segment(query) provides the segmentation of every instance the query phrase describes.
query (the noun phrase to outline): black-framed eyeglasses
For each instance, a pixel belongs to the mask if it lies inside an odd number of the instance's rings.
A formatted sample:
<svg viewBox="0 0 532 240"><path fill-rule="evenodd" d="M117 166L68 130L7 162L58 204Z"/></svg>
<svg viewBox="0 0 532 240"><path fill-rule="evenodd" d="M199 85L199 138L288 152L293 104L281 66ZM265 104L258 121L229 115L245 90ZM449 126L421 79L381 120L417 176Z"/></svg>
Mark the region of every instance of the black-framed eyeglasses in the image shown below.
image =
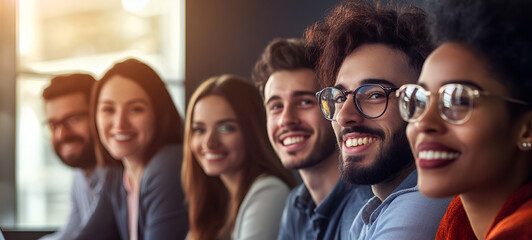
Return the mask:
<svg viewBox="0 0 532 240"><path fill-rule="evenodd" d="M344 103L347 99L348 95L353 94L354 104L359 113L366 118L371 119L377 118L383 115L387 108L389 95L399 88L390 88L377 84L365 84L352 91L345 91L332 87L327 87L316 93L321 110L325 118L331 121L337 120L337 115L342 108Z"/></svg>
<svg viewBox="0 0 532 240"><path fill-rule="evenodd" d="M486 91L482 91L475 89L463 84L456 84L452 83L441 86L438 91L438 108L440 117L446 121L453 124L463 124L469 119L472 114L474 106L474 101L481 96L492 97L522 105L531 105L523 101L508 97L495 95ZM408 122L416 122L422 119L431 105L431 92L426 90L422 86L415 84L405 84L395 93L398 98L400 114L403 119Z"/></svg>
<svg viewBox="0 0 532 240"><path fill-rule="evenodd" d="M77 112L69 114L66 116L59 120L50 120L46 123L51 132L53 132L60 126L62 126L69 129L70 130L74 126L80 123L88 118L88 113L84 111L82 112Z"/></svg>

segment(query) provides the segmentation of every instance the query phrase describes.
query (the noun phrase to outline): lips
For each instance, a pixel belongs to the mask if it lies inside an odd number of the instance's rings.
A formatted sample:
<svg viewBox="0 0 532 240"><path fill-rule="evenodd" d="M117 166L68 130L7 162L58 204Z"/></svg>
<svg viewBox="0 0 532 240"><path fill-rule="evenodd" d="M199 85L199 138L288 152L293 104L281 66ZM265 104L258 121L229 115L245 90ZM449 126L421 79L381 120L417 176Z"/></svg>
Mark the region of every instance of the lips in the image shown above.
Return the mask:
<svg viewBox="0 0 532 240"><path fill-rule="evenodd" d="M454 149L439 143L429 142L425 142L417 145L417 153L418 151L417 159L418 167L426 169L435 169L445 167L453 162L461 155L460 151Z"/></svg>
<svg viewBox="0 0 532 240"><path fill-rule="evenodd" d="M358 138L348 138L345 142L346 147L355 147L365 145L369 143L371 143L377 140L376 138L372 137L360 137Z"/></svg>
<svg viewBox="0 0 532 240"><path fill-rule="evenodd" d="M60 147L60 152L62 157L66 157L81 150L83 143L78 141L74 141L70 142L66 142L61 144Z"/></svg>
<svg viewBox="0 0 532 240"><path fill-rule="evenodd" d="M312 131L305 131L301 129L295 130L287 130L278 135L277 139L277 148L282 151L288 152L292 154L298 151L306 149L307 144L306 144L308 140L312 134Z"/></svg>
<svg viewBox="0 0 532 240"><path fill-rule="evenodd" d="M131 140L134 136L134 134L114 134L113 133L112 138L118 142L122 142Z"/></svg>
<svg viewBox="0 0 532 240"><path fill-rule="evenodd" d="M295 144L302 142L307 138L303 136L290 136L285 138L281 141L284 146L287 146Z"/></svg>
<svg viewBox="0 0 532 240"><path fill-rule="evenodd" d="M345 154L359 154L365 151L371 147L379 138L377 136L369 135L362 135L358 133L352 133L350 134L344 135L342 138L343 143L342 144L342 152Z"/></svg>
<svg viewBox="0 0 532 240"><path fill-rule="evenodd" d="M204 156L206 160L211 161L218 160L224 157L225 155L226 154L218 153L205 153L205 155Z"/></svg>

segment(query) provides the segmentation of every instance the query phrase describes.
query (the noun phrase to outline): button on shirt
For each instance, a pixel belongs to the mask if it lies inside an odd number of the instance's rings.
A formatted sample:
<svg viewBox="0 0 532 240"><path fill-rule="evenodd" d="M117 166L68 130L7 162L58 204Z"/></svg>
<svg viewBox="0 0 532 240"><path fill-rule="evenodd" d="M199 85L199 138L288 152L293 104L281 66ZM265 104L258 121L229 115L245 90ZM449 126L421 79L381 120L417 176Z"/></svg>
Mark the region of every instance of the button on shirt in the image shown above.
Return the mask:
<svg viewBox="0 0 532 240"><path fill-rule="evenodd" d="M278 240L299 239L310 239L314 240L319 239L347 239L349 234L349 228L359 210L369 198L373 196L370 186L353 186L346 183L339 179L333 189L317 208L306 186L302 184L292 191L289 196L283 212Z"/></svg>
<svg viewBox="0 0 532 240"><path fill-rule="evenodd" d="M419 191L417 185L417 169L405 178L401 184L382 202L376 197L371 198L362 209L357 216L351 227L349 239L355 240L378 239L383 240L396 239L413 240L418 239L423 240L430 239L434 239L440 222L450 202L451 198L439 199L429 198L422 195Z"/></svg>

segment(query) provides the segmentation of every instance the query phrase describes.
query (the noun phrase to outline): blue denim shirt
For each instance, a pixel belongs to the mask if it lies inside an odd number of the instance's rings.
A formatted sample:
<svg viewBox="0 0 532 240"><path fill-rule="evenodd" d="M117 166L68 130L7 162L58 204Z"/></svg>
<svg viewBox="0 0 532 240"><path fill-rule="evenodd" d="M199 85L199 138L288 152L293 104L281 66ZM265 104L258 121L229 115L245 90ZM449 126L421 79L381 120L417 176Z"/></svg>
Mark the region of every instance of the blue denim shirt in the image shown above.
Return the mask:
<svg viewBox="0 0 532 240"><path fill-rule="evenodd" d="M418 240L434 239L440 222L450 202L451 198L437 199L429 198L422 195L419 191L417 185L417 169L410 173L397 188L382 202L376 197L371 198L362 209L357 216L351 227L349 239L356 240L376 239L385 240L391 239L398 240Z"/></svg>
<svg viewBox="0 0 532 240"><path fill-rule="evenodd" d="M302 184L292 191L289 196L283 212L278 239L278 240L325 239L347 239L349 234L349 229L356 215L368 199L373 196L370 186L352 186L339 179L333 189L317 208L306 186Z"/></svg>

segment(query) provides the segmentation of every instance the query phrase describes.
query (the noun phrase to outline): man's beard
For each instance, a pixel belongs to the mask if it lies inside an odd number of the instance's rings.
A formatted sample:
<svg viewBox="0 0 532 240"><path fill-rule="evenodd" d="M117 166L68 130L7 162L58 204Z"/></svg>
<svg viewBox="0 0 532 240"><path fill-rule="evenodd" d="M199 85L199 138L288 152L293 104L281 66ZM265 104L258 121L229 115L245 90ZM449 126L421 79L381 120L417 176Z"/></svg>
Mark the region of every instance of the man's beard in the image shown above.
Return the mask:
<svg viewBox="0 0 532 240"><path fill-rule="evenodd" d="M54 150L59 158L60 158L62 162L71 167L84 169L87 168L93 168L96 164L96 157L94 151L94 146L91 140L86 141L81 136L73 135L75 136L70 136L59 142L54 145ZM83 147L81 153L78 155L74 155L64 158L66 157L61 156L60 151L59 151L62 145L71 142L79 142L83 143Z"/></svg>
<svg viewBox="0 0 532 240"><path fill-rule="evenodd" d="M350 156L344 161L342 156L340 156L340 167L342 178L346 181L352 184L365 185L371 185L381 183L394 178L404 169L414 164L414 160L406 135L405 128L403 127L399 128L392 137L391 141L387 142L385 141L383 131L371 129L364 127L356 127L347 131L349 132L355 131L357 132L364 132L374 134L380 136L382 140L380 144L380 151L370 166L366 167L362 167L358 165L358 162L363 160L364 156ZM386 148L385 144L389 144Z"/></svg>
<svg viewBox="0 0 532 240"><path fill-rule="evenodd" d="M318 164L333 154L336 150L335 136L333 130L326 132L324 138L320 141L319 139L314 146L314 150L309 153L303 160L299 159L295 161L291 164L286 164L285 167L289 169L298 170L312 167Z"/></svg>

